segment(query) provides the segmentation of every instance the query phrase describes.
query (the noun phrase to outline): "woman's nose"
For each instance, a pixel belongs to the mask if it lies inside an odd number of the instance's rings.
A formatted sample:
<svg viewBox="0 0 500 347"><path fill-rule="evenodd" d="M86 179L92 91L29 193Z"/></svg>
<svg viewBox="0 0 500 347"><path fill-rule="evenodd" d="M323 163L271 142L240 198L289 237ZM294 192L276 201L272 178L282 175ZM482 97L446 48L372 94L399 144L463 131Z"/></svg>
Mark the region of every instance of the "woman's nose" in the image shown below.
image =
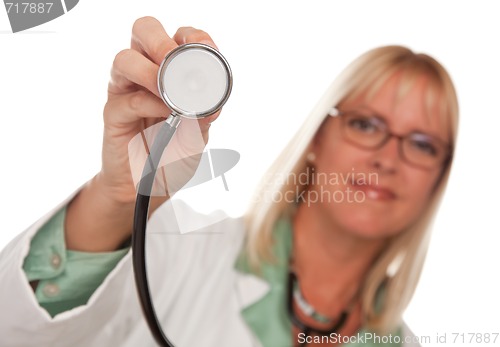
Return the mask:
<svg viewBox="0 0 500 347"><path fill-rule="evenodd" d="M387 173L392 173L396 172L398 166L401 160L399 139L393 136L386 141L382 146L374 150L373 154L370 158L370 162L371 166L380 171Z"/></svg>

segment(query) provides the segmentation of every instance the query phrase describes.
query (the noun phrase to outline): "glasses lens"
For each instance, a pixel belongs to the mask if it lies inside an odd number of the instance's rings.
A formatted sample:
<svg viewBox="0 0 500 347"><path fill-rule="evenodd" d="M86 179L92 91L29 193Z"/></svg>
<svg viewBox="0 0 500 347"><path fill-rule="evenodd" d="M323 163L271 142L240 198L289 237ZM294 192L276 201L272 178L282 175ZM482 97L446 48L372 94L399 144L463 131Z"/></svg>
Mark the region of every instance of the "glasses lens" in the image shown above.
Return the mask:
<svg viewBox="0 0 500 347"><path fill-rule="evenodd" d="M346 113L343 118L343 128L346 138L351 142L356 145L367 148L375 148L383 142L387 135L386 127L384 122L377 118L372 116L368 116L358 113Z"/></svg>
<svg viewBox="0 0 500 347"><path fill-rule="evenodd" d="M446 155L446 150L438 140L428 135L415 133L408 136L403 140L403 153L406 159L411 163L419 166L431 168L440 164L443 162Z"/></svg>

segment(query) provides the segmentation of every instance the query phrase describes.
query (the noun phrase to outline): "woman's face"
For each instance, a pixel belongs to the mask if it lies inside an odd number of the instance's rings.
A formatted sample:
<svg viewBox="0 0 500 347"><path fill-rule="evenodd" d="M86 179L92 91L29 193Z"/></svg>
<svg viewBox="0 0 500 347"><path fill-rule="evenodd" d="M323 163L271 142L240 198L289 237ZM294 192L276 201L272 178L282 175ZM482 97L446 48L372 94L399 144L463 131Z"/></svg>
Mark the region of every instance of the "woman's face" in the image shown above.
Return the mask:
<svg viewBox="0 0 500 347"><path fill-rule="evenodd" d="M443 169L443 164L425 169L413 166L403 159L399 151L400 140L393 136L381 147L374 149L361 148L347 141L341 132L342 122L341 117L329 117L326 121L313 142L312 149L316 156L314 163L314 173L317 183L311 187L312 192L316 190L317 205L333 223L342 229L365 238L377 238L393 235L403 230L417 220L430 200L433 188ZM414 132L430 135L448 144L450 142L448 130L435 104L429 110L424 104L427 79L424 75L418 77L404 97L397 101L400 73L394 73L369 101L362 97L339 105L339 111L348 111L359 110L360 114L368 116L377 115L392 133L404 136ZM362 124L361 130L366 131Z"/></svg>

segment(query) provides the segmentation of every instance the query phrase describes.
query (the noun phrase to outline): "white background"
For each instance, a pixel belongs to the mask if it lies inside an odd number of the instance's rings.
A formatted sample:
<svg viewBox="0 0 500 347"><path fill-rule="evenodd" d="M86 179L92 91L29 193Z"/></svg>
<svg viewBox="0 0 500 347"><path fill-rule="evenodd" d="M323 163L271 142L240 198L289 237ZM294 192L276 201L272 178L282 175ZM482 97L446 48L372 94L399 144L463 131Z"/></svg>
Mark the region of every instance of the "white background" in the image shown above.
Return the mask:
<svg viewBox="0 0 500 347"><path fill-rule="evenodd" d="M150 1L100 1L82 0L75 8L63 17L22 33L11 34L6 12L0 9L0 71L1 159L0 181L2 186L0 248L99 171L102 130L102 113L111 64L116 53L129 45L131 27L135 19L146 14L159 18L171 36L179 26L188 25L201 28L210 33L235 72L233 93L219 120L212 127L209 148L230 148L241 152L241 162L225 175L231 192L225 193L220 178L207 183L217 188L220 195L214 204L206 199L195 202L198 209L222 208L234 214L241 213L257 180L299 126L325 89L341 69L361 53L373 47L386 44L401 44L432 55L444 64L456 83L461 109L460 131L453 171L445 198L434 227L434 236L419 287L404 317L416 335L430 335L435 346L436 334L448 334L447 345L452 345L452 333L499 333L499 275L497 267L500 262L498 247L500 241L498 159L500 122L498 100L500 73L498 39L500 30L499 11L496 1L309 1Z"/></svg>

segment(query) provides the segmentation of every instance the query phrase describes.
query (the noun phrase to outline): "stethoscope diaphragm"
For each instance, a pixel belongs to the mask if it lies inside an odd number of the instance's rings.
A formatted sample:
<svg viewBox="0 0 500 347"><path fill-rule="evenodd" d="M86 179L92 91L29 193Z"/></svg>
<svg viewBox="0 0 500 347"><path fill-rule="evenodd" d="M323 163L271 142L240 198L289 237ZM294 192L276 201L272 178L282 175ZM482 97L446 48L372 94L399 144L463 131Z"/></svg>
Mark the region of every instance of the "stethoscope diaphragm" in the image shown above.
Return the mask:
<svg viewBox="0 0 500 347"><path fill-rule="evenodd" d="M189 118L202 118L217 112L224 104L230 95L232 87L232 72L225 58L216 50L208 45L197 43L181 45L169 53L165 58L160 66L158 77L158 87L163 100L174 114Z"/></svg>

